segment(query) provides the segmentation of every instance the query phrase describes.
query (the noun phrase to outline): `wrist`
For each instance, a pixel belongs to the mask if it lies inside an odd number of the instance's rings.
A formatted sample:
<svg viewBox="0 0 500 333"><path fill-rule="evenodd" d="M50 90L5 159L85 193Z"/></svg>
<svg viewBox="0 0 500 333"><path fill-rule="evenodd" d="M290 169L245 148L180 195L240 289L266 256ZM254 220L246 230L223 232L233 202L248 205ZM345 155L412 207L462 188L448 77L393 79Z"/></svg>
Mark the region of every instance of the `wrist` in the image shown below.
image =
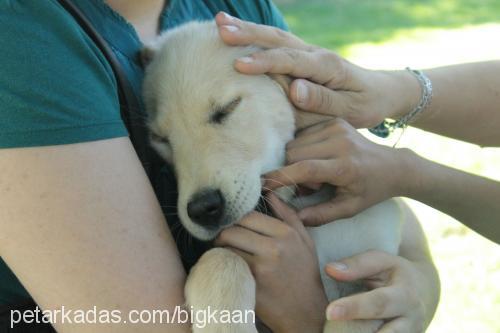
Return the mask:
<svg viewBox="0 0 500 333"><path fill-rule="evenodd" d="M394 169L395 171L393 175L395 196L401 196L415 199L425 186L423 176L421 173L422 169L421 164L422 158L410 149L404 148L394 149L396 155L394 159L396 165Z"/></svg>
<svg viewBox="0 0 500 333"><path fill-rule="evenodd" d="M392 80L390 87L392 97L393 95L394 100L390 109L389 107L387 118L397 120L403 117L412 111L419 103L422 96L422 89L418 80L407 70L396 71L388 72Z"/></svg>

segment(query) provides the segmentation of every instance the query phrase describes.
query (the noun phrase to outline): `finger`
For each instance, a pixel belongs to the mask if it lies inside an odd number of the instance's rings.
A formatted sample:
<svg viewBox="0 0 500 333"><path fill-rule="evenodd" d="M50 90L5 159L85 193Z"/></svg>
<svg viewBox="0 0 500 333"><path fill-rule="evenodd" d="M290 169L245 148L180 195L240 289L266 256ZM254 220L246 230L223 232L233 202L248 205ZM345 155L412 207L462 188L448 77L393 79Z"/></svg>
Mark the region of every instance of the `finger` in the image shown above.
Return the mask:
<svg viewBox="0 0 500 333"><path fill-rule="evenodd" d="M343 259L337 262L327 264L325 268L326 273L331 277L337 280L344 281L350 281L369 278L387 271L392 270L398 265L401 259L397 256L381 251L371 250L366 252Z"/></svg>
<svg viewBox="0 0 500 333"><path fill-rule="evenodd" d="M251 254L247 252L240 250L236 248L230 247L225 247L225 249L227 249L235 253L241 257L246 261L249 266L252 266L254 262L255 258L254 255Z"/></svg>
<svg viewBox="0 0 500 333"><path fill-rule="evenodd" d="M284 203L273 193L269 193L267 197L268 197L271 207L275 216L287 224L292 228L297 231L300 236L306 243L312 245L310 237L302 222L298 217L296 211Z"/></svg>
<svg viewBox="0 0 500 333"><path fill-rule="evenodd" d="M287 143L287 149L299 147L326 140L329 136L328 132L324 130L331 123L328 121L326 121L306 128L297 133L295 139Z"/></svg>
<svg viewBox="0 0 500 333"><path fill-rule="evenodd" d="M378 333L386 333L409 332L424 332L424 328L423 327L419 328L414 328L411 324L410 320L407 319L403 317L401 317L390 321L382 326L377 332Z"/></svg>
<svg viewBox="0 0 500 333"><path fill-rule="evenodd" d="M321 189L322 185L323 184L317 183L306 183L298 185L297 190L297 196L301 197L302 196L308 196L314 193L320 189Z"/></svg>
<svg viewBox="0 0 500 333"><path fill-rule="evenodd" d="M303 183L329 183L336 185L339 178L344 172L343 166L336 160L304 160L271 172L264 175L266 189L272 190L284 186L296 185Z"/></svg>
<svg viewBox="0 0 500 333"><path fill-rule="evenodd" d="M349 93L345 92L339 92L326 87L320 84L313 83L308 80L300 79L296 79L290 86L290 99L298 108L305 111L338 117L345 117L348 112L352 112L349 99Z"/></svg>
<svg viewBox="0 0 500 333"><path fill-rule="evenodd" d="M339 132L341 133L354 130L348 122L341 118L331 118L331 119L323 121L317 124L302 129L296 133L296 138L290 142L298 141L298 144L300 144L301 139L316 135L321 133L325 138L327 138L337 134Z"/></svg>
<svg viewBox="0 0 500 333"><path fill-rule="evenodd" d="M300 219L308 226L318 226L341 219L352 217L362 210L364 208L358 203L359 199L340 195L327 202L313 206L307 207L301 210L298 214ZM333 185L341 186L345 185L339 182Z"/></svg>
<svg viewBox="0 0 500 333"><path fill-rule="evenodd" d="M235 68L239 71L246 74L259 74L270 73L286 75L301 79L308 79L306 80L298 81L296 85L300 82L313 82L326 90L330 90L337 95L344 96L346 92L339 93L334 91L334 89L354 91L352 82L348 81L347 68L339 57L329 51L318 49L320 48L307 50L289 47L280 47L259 51L247 56L237 59L235 63ZM308 93L307 86L303 90L298 90L303 86L295 86L295 96L298 103L297 106L309 106L306 93ZM311 91L311 95L318 91Z"/></svg>
<svg viewBox="0 0 500 333"><path fill-rule="evenodd" d="M292 48L307 49L311 47L305 43L300 39L292 34L275 27L264 25L260 25L250 22L241 20L223 12L219 12L215 18L216 24L218 25L220 34L224 42L230 45L255 45L267 48L288 47Z"/></svg>
<svg viewBox="0 0 500 333"><path fill-rule="evenodd" d="M252 212L239 221L237 225L245 228L268 237L274 237L282 234L286 228L280 221L273 218L269 216L255 212Z"/></svg>
<svg viewBox="0 0 500 333"><path fill-rule="evenodd" d="M303 225L297 215L296 211L284 203L273 193L269 193L267 196L272 210L276 217L292 227L297 230L301 230L304 229Z"/></svg>
<svg viewBox="0 0 500 333"><path fill-rule="evenodd" d="M366 319L386 319L400 316L406 312L408 307L405 297L405 293L398 288L388 287L384 287L342 298L331 303L327 308L327 317L331 320L343 320Z"/></svg>
<svg viewBox="0 0 500 333"><path fill-rule="evenodd" d="M340 149L342 145L342 141L338 140L326 140L306 145L300 146L295 148L291 148L287 149L286 154L286 164L292 164L300 161L309 160L313 160L315 159L320 160L333 159L339 156Z"/></svg>
<svg viewBox="0 0 500 333"><path fill-rule="evenodd" d="M269 248L270 238L266 236L256 233L248 229L241 227L237 226L233 226L222 231L215 241L215 245L221 247L230 247L235 248L253 255L262 255L266 253L266 249Z"/></svg>
<svg viewBox="0 0 500 333"><path fill-rule="evenodd" d="M299 49L280 47L256 52L249 56L237 59L235 63L235 68L239 71L246 74L260 74L269 73L287 75L298 78L304 78L319 84L326 84L331 80L332 74L325 70L324 64L319 63L317 58L316 53Z"/></svg>
<svg viewBox="0 0 500 333"><path fill-rule="evenodd" d="M320 189L324 185L320 183L308 182L306 183L304 183L301 185L309 189L316 191Z"/></svg>

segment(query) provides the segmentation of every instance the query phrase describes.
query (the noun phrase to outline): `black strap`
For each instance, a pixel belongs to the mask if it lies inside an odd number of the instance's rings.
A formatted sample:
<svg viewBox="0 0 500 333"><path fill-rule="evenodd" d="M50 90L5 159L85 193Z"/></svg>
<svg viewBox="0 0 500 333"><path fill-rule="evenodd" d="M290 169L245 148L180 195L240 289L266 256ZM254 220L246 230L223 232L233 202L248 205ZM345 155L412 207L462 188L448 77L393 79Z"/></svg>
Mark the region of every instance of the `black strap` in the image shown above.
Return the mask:
<svg viewBox="0 0 500 333"><path fill-rule="evenodd" d="M71 0L58 0L62 7L69 13L70 13L85 32L92 40L104 55L111 67L115 76L118 85L118 89L121 117L125 124L129 133L130 138L147 174L151 177L152 151L147 140L147 131L144 122L145 115L141 114L141 105L123 69L111 48L77 6L74 5Z"/></svg>

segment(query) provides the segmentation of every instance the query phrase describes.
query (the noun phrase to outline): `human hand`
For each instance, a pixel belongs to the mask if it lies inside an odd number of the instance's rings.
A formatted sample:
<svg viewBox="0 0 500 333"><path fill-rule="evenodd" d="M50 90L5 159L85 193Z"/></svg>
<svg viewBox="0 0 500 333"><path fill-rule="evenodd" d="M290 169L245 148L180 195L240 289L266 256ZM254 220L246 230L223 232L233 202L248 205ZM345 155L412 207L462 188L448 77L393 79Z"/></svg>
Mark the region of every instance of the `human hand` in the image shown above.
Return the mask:
<svg viewBox="0 0 500 333"><path fill-rule="evenodd" d="M321 332L324 322L324 312L327 305L327 300L321 280L318 261L313 241L293 210L285 205L275 195L270 195L268 199L278 219L255 212L251 213L241 220L237 225L224 230L216 240L216 245L229 248L240 255L247 262L253 273L257 283L256 310L258 316L275 332Z"/></svg>
<svg viewBox="0 0 500 333"><path fill-rule="evenodd" d="M301 220L308 225L320 225L337 219L350 217L373 205L386 199L404 194L407 178L405 174L409 168L405 157L410 154L405 149L396 149L376 144L367 139L345 121L340 118L318 124L299 132L296 138L287 145L287 166L264 175L265 183L264 188L271 190L281 186L303 184L307 187L318 188L319 184L326 183L336 186L336 195L328 202L305 208L298 213Z"/></svg>
<svg viewBox="0 0 500 333"><path fill-rule="evenodd" d="M315 46L309 45L292 34L273 27L246 22L221 12L215 17L222 40L229 45L257 45L265 49L235 62L235 69L246 74L262 74L266 73L285 74L297 78L291 83L289 97L296 106L302 110L341 117L357 128L376 126L386 118L396 119L406 114L417 105L420 97L420 87L418 81L406 71L376 71L364 69L349 62L331 51Z"/></svg>
<svg viewBox="0 0 500 333"><path fill-rule="evenodd" d="M416 333L424 332L432 319L439 296L439 281L436 286L437 275L431 261L416 262L408 260L402 257L379 251L370 251L327 265L326 270L327 274L338 281L347 281L364 280L372 290L362 293L338 299L330 304L327 309L327 319L332 320L378 319L387 320L377 333L401 332Z"/></svg>

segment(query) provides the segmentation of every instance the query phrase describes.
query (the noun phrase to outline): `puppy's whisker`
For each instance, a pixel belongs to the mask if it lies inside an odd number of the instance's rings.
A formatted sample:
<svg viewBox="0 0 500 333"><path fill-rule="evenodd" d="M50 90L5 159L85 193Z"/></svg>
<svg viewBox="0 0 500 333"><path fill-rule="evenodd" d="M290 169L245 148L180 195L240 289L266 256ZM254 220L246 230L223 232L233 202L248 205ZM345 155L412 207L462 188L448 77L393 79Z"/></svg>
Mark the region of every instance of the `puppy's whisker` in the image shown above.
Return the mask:
<svg viewBox="0 0 500 333"><path fill-rule="evenodd" d="M291 181L292 186L296 187L294 188L296 189L298 188L298 184L296 184L296 182L290 177L285 173L278 169L277 171L285 177Z"/></svg>
<svg viewBox="0 0 500 333"><path fill-rule="evenodd" d="M279 194L276 190L268 188L264 186L262 188L267 191L274 194L279 196ZM296 194L292 191L294 190L289 189L287 189L291 191L294 196Z"/></svg>
<svg viewBox="0 0 500 333"><path fill-rule="evenodd" d="M290 187L290 186L276 180L272 179L263 178L263 180L267 181L271 181L279 184L282 186L278 188L284 188L292 192L293 195L295 195L294 189L293 191ZM298 187L299 186L295 183L293 184L294 188L297 189ZM267 188L265 189L269 190L271 189ZM264 185L263 188L265 188Z"/></svg>

